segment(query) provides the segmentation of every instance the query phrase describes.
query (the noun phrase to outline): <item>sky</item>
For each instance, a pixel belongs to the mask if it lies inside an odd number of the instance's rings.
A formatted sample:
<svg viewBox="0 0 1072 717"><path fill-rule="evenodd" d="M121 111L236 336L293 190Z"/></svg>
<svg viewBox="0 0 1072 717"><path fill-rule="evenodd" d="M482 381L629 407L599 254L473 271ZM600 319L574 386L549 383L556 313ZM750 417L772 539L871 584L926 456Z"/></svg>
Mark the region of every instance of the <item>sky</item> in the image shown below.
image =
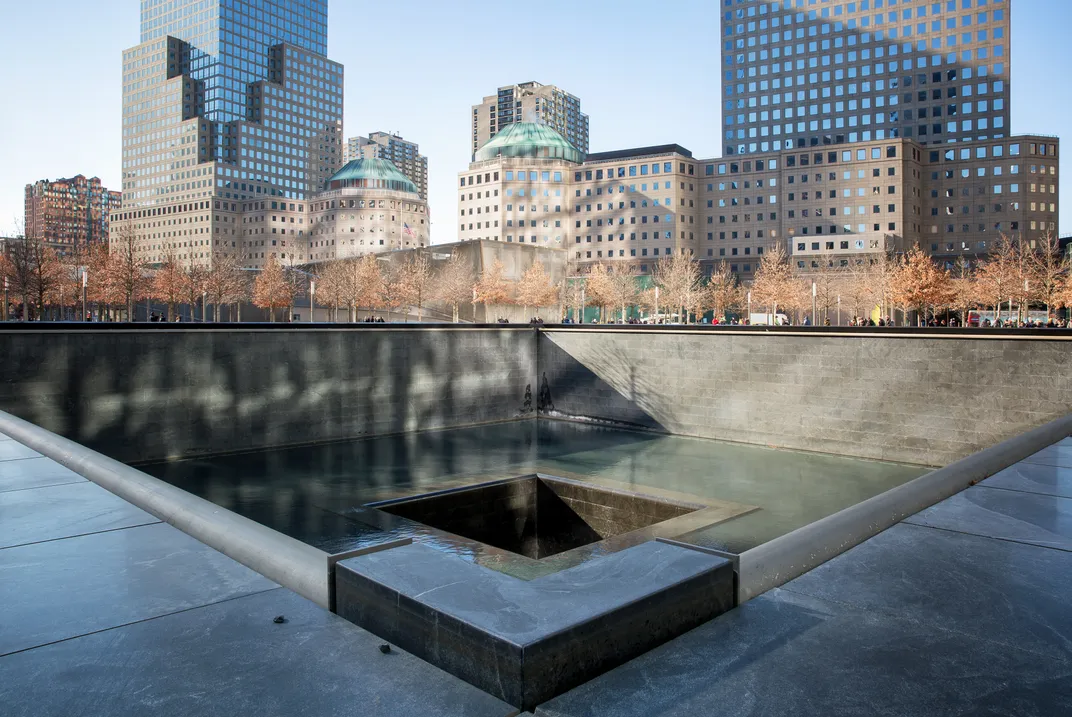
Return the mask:
<svg viewBox="0 0 1072 717"><path fill-rule="evenodd" d="M590 116L590 152L671 143L681 144L700 159L720 156L719 4L714 0L667 0L663 2L546 0L536 3L477 2L468 0L395 0L382 4L356 0L330 0L328 57L345 65L345 138L379 130L396 132L419 145L429 162L429 200L434 244L456 239L456 176L470 161L471 107L501 86L533 80L556 85L580 98L582 111ZM25 183L74 175L99 176L109 189L121 189L121 52L139 41L139 0L13 2L5 9L7 61L0 63L0 84L8 100L0 118L0 235L10 235L22 222ZM1012 134L1036 133L1072 138L1072 80L1057 59L1072 23L1072 3L1065 0L1012 0ZM1072 180L1061 184L1061 235L1072 234Z"/></svg>

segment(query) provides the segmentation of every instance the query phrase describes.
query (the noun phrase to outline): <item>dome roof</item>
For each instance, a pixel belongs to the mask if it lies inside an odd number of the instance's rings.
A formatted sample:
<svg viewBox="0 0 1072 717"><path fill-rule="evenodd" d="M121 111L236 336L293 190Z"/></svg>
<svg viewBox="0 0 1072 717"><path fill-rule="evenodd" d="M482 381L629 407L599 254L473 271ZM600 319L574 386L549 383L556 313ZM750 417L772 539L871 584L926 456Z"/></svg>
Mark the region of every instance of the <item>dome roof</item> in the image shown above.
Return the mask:
<svg viewBox="0 0 1072 717"><path fill-rule="evenodd" d="M474 160L478 162L494 159L499 156L506 157L514 157L564 159L578 164L584 162L584 155L556 131L546 125L530 122L517 122L507 126L486 143L476 152Z"/></svg>
<svg viewBox="0 0 1072 717"><path fill-rule="evenodd" d="M391 162L387 160L370 158L361 158L349 162L327 181L326 189L338 189L346 187L352 187L384 189L414 193L418 193L415 184L407 177Z"/></svg>

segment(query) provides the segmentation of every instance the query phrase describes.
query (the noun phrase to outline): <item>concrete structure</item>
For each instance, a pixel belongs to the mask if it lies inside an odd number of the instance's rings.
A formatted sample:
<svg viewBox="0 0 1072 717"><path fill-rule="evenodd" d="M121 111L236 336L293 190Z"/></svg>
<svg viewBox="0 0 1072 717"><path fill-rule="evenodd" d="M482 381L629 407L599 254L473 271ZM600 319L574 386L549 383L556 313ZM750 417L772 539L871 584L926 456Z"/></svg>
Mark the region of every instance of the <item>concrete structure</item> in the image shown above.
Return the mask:
<svg viewBox="0 0 1072 717"><path fill-rule="evenodd" d="M145 460L332 440L511 419L522 415L527 386L533 401L545 383L557 415L595 419L692 436L934 466L947 463L1064 414L1072 399L1067 341L1062 333L948 332L882 332L871 335L737 329L669 330L627 327L547 327L536 340L529 328L363 326L248 325L223 333L167 324L152 333L104 326L72 334L63 326L9 326L0 333L0 348L6 358L0 376L0 408L121 460ZM104 385L83 361L88 352L104 365L129 367ZM169 370L177 357L188 357L199 369L191 373ZM396 361L400 355L423 357L418 363ZM297 400L316 393L317 401Z"/></svg>
<svg viewBox="0 0 1072 717"><path fill-rule="evenodd" d="M192 2L175 9L166 0L150 0L141 7L141 43L123 53L123 186L126 204L112 221L131 225L138 235L142 258L159 263L171 250L182 263L210 266L214 252L243 256L255 253L241 231L243 206L269 211L272 203L299 211L341 165L342 157L343 67L326 58L327 0L266 0L253 9L246 4L212 3L208 12Z"/></svg>
<svg viewBox="0 0 1072 717"><path fill-rule="evenodd" d="M88 334L59 331L17 333L9 326L0 333L5 370L19 378L0 387L0 408L121 461L138 461L344 439L439 427L443 428L512 419L521 415L527 386L537 386L535 337L528 327L505 328L448 326L407 329L397 325L332 327L317 331L299 324L264 327L240 324L225 332L198 332L183 324L165 324L149 336L142 330L111 331L96 323ZM108 371L118 383L97 384L83 357L88 355L111 366L127 366L123 372ZM168 370L179 356L202 368L193 372ZM89 407L106 403L113 407L105 415ZM55 380L62 366L69 380ZM40 372L47 366L53 371L47 380ZM419 362L404 361L400 357L423 357Z"/></svg>
<svg viewBox="0 0 1072 717"><path fill-rule="evenodd" d="M361 136L348 138L344 150L344 163L363 158L384 159L390 161L415 184L422 199L427 200L428 161L426 156L420 154L418 144L405 140L397 133L371 132L367 137Z"/></svg>
<svg viewBox="0 0 1072 717"><path fill-rule="evenodd" d="M1058 229L1058 142L1052 138L1033 136L963 143L938 149L904 139L862 142L854 146L811 151L790 150L726 160L695 160L690 151L676 144L577 156L563 139L545 127L515 123L478 152L468 170L459 174L459 238L464 241L478 239L566 247L574 264L604 261L627 262L639 273L649 273L660 257L683 252L709 266L724 260L743 280L751 279L765 251L781 241L799 270L860 263L880 251L902 251L916 244L946 262L986 255L989 244L1005 233L1033 242Z"/></svg>
<svg viewBox="0 0 1072 717"><path fill-rule="evenodd" d="M1061 334L1010 337L976 332L958 337L916 333L832 334L813 332L729 330L669 331L608 326L599 331L552 326L540 332L538 366L558 414L626 424L683 435L928 465L943 465L1065 414L1072 403L1072 381L1065 377L1067 337Z"/></svg>
<svg viewBox="0 0 1072 717"><path fill-rule="evenodd" d="M1010 135L1011 2L1004 0L970 0L924 3L916 5L860 1L804 5L789 1L737 0L722 7L722 74L724 156L731 156L910 137L921 144L1000 139Z"/></svg>
<svg viewBox="0 0 1072 717"><path fill-rule="evenodd" d="M24 233L27 238L39 240L60 251L69 251L94 243L106 243L109 239L111 213L120 209L122 205L122 193L104 188L97 176L89 179L80 174L71 178L52 180L42 180L25 186L25 200Z"/></svg>
<svg viewBox="0 0 1072 717"><path fill-rule="evenodd" d="M482 104L472 106L472 133L471 150L474 155L486 143L504 129L516 122L536 122L552 127L581 152L587 152L589 147L589 116L580 111L580 100L575 96L553 85L542 85L536 81L499 87L497 93L484 98Z"/></svg>

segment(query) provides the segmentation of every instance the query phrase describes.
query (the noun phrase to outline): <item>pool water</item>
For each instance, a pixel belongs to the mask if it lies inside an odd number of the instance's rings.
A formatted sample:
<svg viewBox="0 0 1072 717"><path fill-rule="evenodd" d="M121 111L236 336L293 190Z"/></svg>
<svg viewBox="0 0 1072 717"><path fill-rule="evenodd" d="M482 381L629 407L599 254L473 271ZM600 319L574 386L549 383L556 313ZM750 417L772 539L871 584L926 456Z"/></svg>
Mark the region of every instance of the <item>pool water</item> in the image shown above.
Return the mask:
<svg viewBox="0 0 1072 717"><path fill-rule="evenodd" d="M924 467L626 430L555 420L540 419L417 433L143 465L139 469L258 522L334 554L399 535L399 530L363 520L365 504L537 472L644 493L660 492L679 499L748 506L725 521L689 533L680 539L737 554L915 478L930 470ZM411 536L479 560L470 546L445 545L433 534L409 528Z"/></svg>

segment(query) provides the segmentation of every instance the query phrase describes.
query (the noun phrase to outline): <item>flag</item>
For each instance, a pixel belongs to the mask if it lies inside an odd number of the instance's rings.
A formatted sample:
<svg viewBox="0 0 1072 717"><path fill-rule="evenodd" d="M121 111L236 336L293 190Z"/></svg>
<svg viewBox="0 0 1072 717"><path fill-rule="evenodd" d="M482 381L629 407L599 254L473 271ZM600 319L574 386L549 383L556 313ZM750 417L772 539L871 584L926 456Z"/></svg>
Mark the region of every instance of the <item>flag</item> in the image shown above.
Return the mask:
<svg viewBox="0 0 1072 717"><path fill-rule="evenodd" d="M407 223L404 222L404 234L407 234L411 236L415 236L414 233Z"/></svg>

